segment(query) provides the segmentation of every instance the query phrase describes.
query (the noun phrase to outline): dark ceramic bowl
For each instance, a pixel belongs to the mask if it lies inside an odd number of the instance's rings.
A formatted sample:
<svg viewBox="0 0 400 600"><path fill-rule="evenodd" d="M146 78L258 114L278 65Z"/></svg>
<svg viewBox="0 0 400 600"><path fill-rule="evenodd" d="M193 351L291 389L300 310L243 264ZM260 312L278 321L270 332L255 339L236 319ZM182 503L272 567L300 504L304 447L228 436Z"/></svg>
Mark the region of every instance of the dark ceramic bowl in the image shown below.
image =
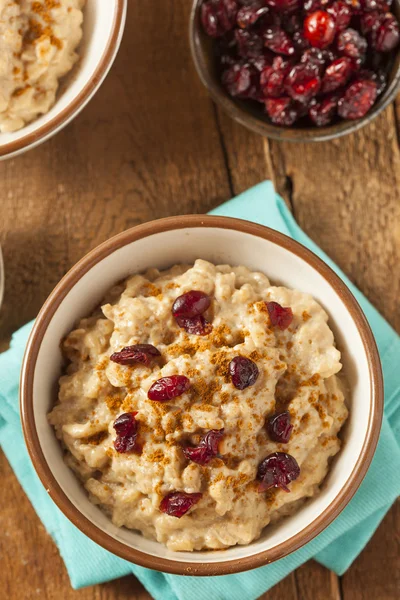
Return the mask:
<svg viewBox="0 0 400 600"><path fill-rule="evenodd" d="M385 108L393 101L400 88L400 45L396 50L389 76L387 88L369 112L362 118L358 120L343 120L326 127L303 127L299 126L287 127L282 127L272 124L264 112L262 106L249 101L234 99L228 95L220 82L214 57L213 42L204 32L200 20L200 7L204 0L194 0L190 21L190 40L192 55L199 77L213 98L232 118L246 127L266 137L281 140L295 142L310 142L330 140L356 131L371 121ZM400 21L400 0L393 0L392 10Z"/></svg>

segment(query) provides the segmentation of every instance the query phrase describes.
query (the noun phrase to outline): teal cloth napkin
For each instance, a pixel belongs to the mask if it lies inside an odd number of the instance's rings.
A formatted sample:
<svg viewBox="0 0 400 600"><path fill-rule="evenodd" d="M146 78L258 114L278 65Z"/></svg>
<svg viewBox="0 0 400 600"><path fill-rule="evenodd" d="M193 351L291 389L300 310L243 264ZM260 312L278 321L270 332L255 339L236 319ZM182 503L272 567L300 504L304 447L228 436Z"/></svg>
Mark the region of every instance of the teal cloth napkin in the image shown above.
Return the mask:
<svg viewBox="0 0 400 600"><path fill-rule="evenodd" d="M41 484L30 462L23 439L18 410L18 382L23 353L32 324L28 324L13 335L10 349L0 356L0 443L12 467L41 520L56 543L67 568L73 588L77 588L102 582L133 573L156 600L188 600L192 598L199 600L252 600L257 598L308 559L313 558L340 575L349 567L371 537L386 513L400 493L400 478L398 474L400 466L400 373L398 367L400 356L400 338L389 325L338 268L304 233L297 225L282 199L275 192L271 182L263 182L214 210L212 214L232 216L267 225L292 237L313 251L334 269L350 288L362 306L375 335L383 365L385 384L385 412L381 434L376 453L365 479L351 502L330 526L304 547L289 556L274 563L249 572L228 576L199 578L169 575L142 568L117 558L88 539L71 524L51 501Z"/></svg>

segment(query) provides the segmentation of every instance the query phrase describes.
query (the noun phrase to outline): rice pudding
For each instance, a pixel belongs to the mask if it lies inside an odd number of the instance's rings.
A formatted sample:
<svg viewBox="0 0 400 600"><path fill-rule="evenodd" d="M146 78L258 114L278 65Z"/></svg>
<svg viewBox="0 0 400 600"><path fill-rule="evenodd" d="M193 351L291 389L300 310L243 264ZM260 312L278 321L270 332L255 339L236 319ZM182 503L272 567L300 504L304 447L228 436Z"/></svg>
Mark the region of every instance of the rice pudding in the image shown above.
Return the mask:
<svg viewBox="0 0 400 600"><path fill-rule="evenodd" d="M348 415L339 372L342 366L325 310L307 293L272 285L265 275L242 266L216 265L198 259L193 266L178 265L162 272L152 268L143 275L135 275L111 289L100 308L79 323L61 344L69 366L60 380L58 401L48 417L64 447L66 461L83 483L92 502L100 506L117 526L136 530L176 551L219 549L256 540L267 525L297 511L305 500L317 494L329 468L329 460L341 449L338 434Z"/></svg>

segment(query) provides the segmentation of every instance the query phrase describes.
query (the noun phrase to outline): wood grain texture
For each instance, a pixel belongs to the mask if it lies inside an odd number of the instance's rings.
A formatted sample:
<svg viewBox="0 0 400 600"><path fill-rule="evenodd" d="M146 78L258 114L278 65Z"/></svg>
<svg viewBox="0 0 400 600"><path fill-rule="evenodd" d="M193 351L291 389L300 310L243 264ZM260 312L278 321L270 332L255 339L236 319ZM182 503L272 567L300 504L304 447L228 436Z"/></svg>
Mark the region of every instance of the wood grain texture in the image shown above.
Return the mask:
<svg viewBox="0 0 400 600"><path fill-rule="evenodd" d="M195 74L188 47L187 26L190 3L186 0L155 0L152 11L145 2L130 0L127 28L119 56L105 84L81 115L65 130L44 145L16 159L0 163L0 237L6 265L6 297L0 315L0 349L5 348L11 332L35 316L49 292L71 265L97 244L124 229L154 218L180 213L203 212L264 179L271 178L306 232L332 256L400 332L400 314L398 310L400 245L399 136L395 121L400 122L400 107L391 107L373 124L353 136L334 142L310 146L274 143L246 131L215 108ZM53 542L36 516L4 457L0 457L0 520L0 597L9 600L150 600L150 596L133 576L75 592L71 589L65 568ZM262 596L262 600L394 600L400 587L399 541L400 511L398 505L390 512L368 546L341 580L312 560Z"/></svg>
<svg viewBox="0 0 400 600"><path fill-rule="evenodd" d="M373 598L380 600L398 600L400 592L400 503L398 500L387 515L370 542L342 578L341 585L344 600L369 600Z"/></svg>
<svg viewBox="0 0 400 600"><path fill-rule="evenodd" d="M276 174L276 184L278 189L292 204L296 218L302 227L337 263L350 277L394 327L400 330L400 313L398 309L400 286L399 270L400 258L400 155L397 137L393 106L389 108L370 125L353 135L317 147L310 145L296 145L271 143L271 152Z"/></svg>

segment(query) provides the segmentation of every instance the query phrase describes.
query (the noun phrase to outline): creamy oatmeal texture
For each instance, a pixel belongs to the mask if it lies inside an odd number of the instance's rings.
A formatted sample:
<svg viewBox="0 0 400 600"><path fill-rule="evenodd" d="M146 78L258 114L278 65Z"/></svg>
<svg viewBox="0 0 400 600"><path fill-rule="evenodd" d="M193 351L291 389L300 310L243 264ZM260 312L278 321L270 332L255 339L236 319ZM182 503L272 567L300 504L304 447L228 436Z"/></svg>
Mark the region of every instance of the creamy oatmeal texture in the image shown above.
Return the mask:
<svg viewBox="0 0 400 600"><path fill-rule="evenodd" d="M225 548L237 544L247 544L259 537L265 525L296 511L304 500L315 495L328 470L329 459L341 449L338 433L348 415L340 380L336 375L342 367L325 312L310 295L295 290L272 286L266 276L243 267L217 266L198 259L193 266L175 266L164 273L152 268L143 275L135 275L111 291L104 304L93 316L83 319L63 342L63 350L70 363L60 380L59 399L49 418L66 450L66 460L82 481L92 501L108 513L115 524L137 530L177 551ZM203 336L188 334L176 324L171 308L175 298L191 290L200 290L211 296L213 302L206 314L212 325L211 332ZM256 480L258 466L265 457L277 451L292 455L300 467L300 476L289 484L290 493L274 488L262 493ZM140 452L118 453L113 446L116 436L113 424L118 415L134 410L139 424ZM219 455L203 467L185 458L181 446L196 443L205 432L224 428L224 435L219 444ZM154 402L146 396L150 387L159 378L178 374L190 378L191 388L182 395L167 402ZM109 360L110 354L137 343L152 343L162 355L149 365L123 366ZM159 511L161 500L172 491L201 492L203 497L180 519ZM257 364L259 375L254 384L241 391L232 385L228 365L235 356L248 357ZM287 444L272 442L265 428L265 419L282 410L289 410L293 430ZM274 301L293 310L293 322L285 331L272 326L265 302Z"/></svg>
<svg viewBox="0 0 400 600"><path fill-rule="evenodd" d="M0 132L11 132L19 129L39 116L48 112L54 103L60 79L70 71L78 59L76 49L82 37L83 8L86 0L0 0Z"/></svg>

